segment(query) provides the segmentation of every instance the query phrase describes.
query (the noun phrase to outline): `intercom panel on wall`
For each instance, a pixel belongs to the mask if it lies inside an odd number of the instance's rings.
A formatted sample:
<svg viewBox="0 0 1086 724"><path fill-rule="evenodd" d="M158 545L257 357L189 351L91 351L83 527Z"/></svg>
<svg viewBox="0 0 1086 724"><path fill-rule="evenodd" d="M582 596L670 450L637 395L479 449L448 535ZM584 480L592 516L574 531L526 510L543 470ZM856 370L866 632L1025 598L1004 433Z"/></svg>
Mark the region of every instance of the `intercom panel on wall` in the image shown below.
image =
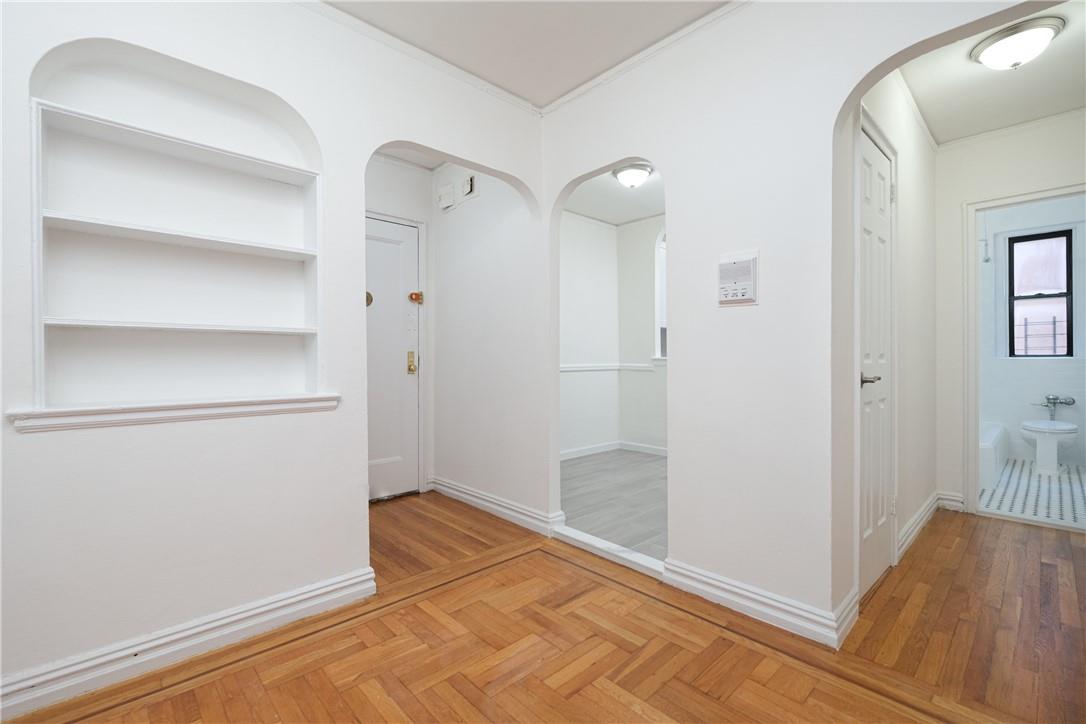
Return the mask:
<svg viewBox="0 0 1086 724"><path fill-rule="evenodd" d="M722 307L757 304L758 268L758 251L747 251L721 256L718 267L718 304Z"/></svg>

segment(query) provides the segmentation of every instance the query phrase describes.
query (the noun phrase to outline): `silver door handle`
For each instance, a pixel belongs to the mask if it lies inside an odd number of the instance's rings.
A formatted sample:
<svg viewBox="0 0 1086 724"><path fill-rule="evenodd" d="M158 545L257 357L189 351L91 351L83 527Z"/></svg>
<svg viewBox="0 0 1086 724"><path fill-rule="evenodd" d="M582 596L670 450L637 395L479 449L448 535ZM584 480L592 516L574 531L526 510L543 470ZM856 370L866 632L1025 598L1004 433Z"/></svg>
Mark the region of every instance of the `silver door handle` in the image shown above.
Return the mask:
<svg viewBox="0 0 1086 724"><path fill-rule="evenodd" d="M880 376L869 376L861 374L860 383L861 387L867 384L874 383L881 381L882 377Z"/></svg>

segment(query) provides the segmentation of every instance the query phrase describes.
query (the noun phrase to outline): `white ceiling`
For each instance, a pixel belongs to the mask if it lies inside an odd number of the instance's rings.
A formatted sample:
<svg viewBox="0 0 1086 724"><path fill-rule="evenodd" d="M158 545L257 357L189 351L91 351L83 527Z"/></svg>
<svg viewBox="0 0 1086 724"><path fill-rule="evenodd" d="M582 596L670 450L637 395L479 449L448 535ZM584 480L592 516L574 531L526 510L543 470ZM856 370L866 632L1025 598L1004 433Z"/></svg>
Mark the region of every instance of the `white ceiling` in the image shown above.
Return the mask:
<svg viewBox="0 0 1086 724"><path fill-rule="evenodd" d="M664 183L659 173L655 172L638 188L632 189L622 186L609 171L584 182L574 190L564 206L566 210L615 225L619 225L646 218L659 215L664 213Z"/></svg>
<svg viewBox="0 0 1086 724"><path fill-rule="evenodd" d="M1033 120L1086 106L1086 4L1078 0L1053 7L1032 16L1062 16L1068 24L1040 57L1016 70L993 71L968 58L972 48L995 29L931 52L904 65L901 71L935 140L940 143Z"/></svg>
<svg viewBox="0 0 1086 724"><path fill-rule="evenodd" d="M724 4L704 1L590 2L371 2L328 0L331 4L352 15L542 108L546 105Z"/></svg>

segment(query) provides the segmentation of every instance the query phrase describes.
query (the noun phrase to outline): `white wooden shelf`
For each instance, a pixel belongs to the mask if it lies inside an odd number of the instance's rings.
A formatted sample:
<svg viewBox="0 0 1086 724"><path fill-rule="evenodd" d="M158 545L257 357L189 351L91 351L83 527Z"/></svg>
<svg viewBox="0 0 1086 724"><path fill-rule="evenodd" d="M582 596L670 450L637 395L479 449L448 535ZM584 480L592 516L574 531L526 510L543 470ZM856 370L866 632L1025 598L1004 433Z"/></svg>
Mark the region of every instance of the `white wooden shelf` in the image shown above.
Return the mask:
<svg viewBox="0 0 1086 724"><path fill-rule="evenodd" d="M43 209L42 215L46 229L65 230L115 238L130 239L231 253L246 254L295 261L305 261L317 258L314 250L225 238L143 226L116 221L98 219L65 213L50 209Z"/></svg>
<svg viewBox="0 0 1086 724"><path fill-rule="evenodd" d="M108 142L214 166L236 172L298 186L307 186L319 175L314 171L269 160L261 159L196 142L132 126L75 109L39 100L43 126L94 138Z"/></svg>
<svg viewBox="0 0 1086 724"><path fill-rule="evenodd" d="M7 415L16 430L23 433L88 428L150 424L222 418L301 413L334 410L338 407L340 396L336 394L305 394L271 397L99 406L46 408L8 411Z"/></svg>
<svg viewBox="0 0 1086 724"><path fill-rule="evenodd" d="M148 322L82 319L46 316L42 319L47 328L95 328L145 330L165 330L199 332L215 332L307 336L316 334L318 329L311 327L290 327L202 324L163 322Z"/></svg>

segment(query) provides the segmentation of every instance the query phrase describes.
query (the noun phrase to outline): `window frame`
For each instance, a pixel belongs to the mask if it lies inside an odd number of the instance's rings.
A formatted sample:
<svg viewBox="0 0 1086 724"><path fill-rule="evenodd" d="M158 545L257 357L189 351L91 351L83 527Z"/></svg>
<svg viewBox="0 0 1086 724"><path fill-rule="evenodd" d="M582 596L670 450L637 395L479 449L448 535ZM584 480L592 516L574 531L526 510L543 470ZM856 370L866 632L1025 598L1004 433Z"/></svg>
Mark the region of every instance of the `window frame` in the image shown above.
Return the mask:
<svg viewBox="0 0 1086 724"><path fill-rule="evenodd" d="M1008 287L1007 292L1008 306L1007 310L1008 326L1008 348L1010 357L1021 359L1074 357L1073 282L1072 275L1073 257L1072 228L1008 237ZM1067 339L1066 352L1061 354L1017 354L1015 350L1015 306L1017 301L1027 301L1036 299L1065 299L1067 311L1066 330ZM1065 243L1066 291L1061 293L1041 293L1030 295L1015 295L1014 258L1015 244L1062 237Z"/></svg>

